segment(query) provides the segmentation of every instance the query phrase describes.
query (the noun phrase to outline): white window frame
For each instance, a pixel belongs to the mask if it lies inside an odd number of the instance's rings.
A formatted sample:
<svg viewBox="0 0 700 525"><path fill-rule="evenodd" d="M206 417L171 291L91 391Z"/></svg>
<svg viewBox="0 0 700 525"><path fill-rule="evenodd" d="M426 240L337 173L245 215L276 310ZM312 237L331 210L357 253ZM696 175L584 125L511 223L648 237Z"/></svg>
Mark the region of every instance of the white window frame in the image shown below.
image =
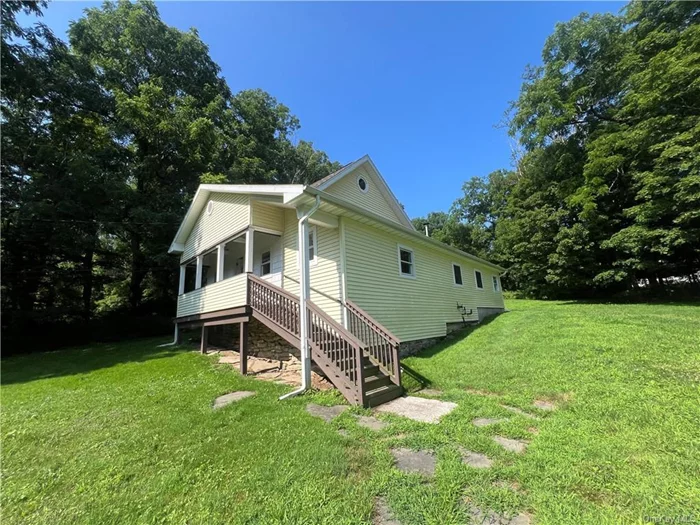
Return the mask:
<svg viewBox="0 0 700 525"><path fill-rule="evenodd" d="M309 258L309 262L310 266L316 265L318 261L318 245L317 226L310 226L308 229L310 240L313 244L314 251L314 255L313 259ZM311 249L311 243L308 248Z"/></svg>
<svg viewBox="0 0 700 525"><path fill-rule="evenodd" d="M474 269L474 273L475 283L475 288L478 290L483 290L485 289L484 284L484 274L482 271ZM476 277L477 272L481 277L481 286L478 285L478 281Z"/></svg>
<svg viewBox="0 0 700 525"><path fill-rule="evenodd" d="M460 264L452 262L452 268L453 284L456 286L460 286L460 287L464 285L464 274L462 270L462 266ZM460 276L462 283L457 283L456 281L454 267L458 267L460 271Z"/></svg>
<svg viewBox="0 0 700 525"><path fill-rule="evenodd" d="M494 275L492 278L493 291L496 292L501 292L500 279L499 277Z"/></svg>
<svg viewBox="0 0 700 525"><path fill-rule="evenodd" d="M398 244L397 248L398 268L400 276L405 278L414 279L416 278L415 261L415 254L414 250L406 246ZM408 251L411 255L411 274L407 274L402 271L402 266L401 251Z"/></svg>
<svg viewBox="0 0 700 525"><path fill-rule="evenodd" d="M261 253L260 276L268 275L272 273L272 252L273 251L269 250ZM268 272L266 273L263 271L266 264L268 267ZM265 262L265 256L267 253L267 262Z"/></svg>

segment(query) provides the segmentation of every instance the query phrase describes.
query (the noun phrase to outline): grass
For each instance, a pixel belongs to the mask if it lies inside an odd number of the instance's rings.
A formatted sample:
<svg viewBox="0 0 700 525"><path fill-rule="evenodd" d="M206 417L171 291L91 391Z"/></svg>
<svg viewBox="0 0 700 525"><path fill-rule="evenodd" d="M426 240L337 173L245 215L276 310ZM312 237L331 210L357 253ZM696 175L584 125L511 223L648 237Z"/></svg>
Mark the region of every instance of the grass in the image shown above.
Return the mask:
<svg viewBox="0 0 700 525"><path fill-rule="evenodd" d="M404 362L459 407L435 426L382 415L391 424L378 434L357 425L353 415L369 413L354 407L329 424L306 413L306 403L339 404L338 394L313 394L281 402L276 398L290 388L251 379L185 348L157 348L157 339L102 345L6 359L2 363L2 523L369 523L375 497L381 494L404 525L424 523L467 523L469 505L505 513L528 512L538 524L648 523L655 518L700 519L700 432L700 307L671 305L602 305L511 300L511 311ZM395 470L389 450L395 446L434 450L439 462L432 481ZM461 464L459 446L487 454L495 461L492 469L479 471ZM217 411L210 410L214 397L233 390L255 390L257 395ZM497 434L531 441L524 456L504 451L491 440ZM507 422L477 429L470 423L474 417L504 417ZM553 400L559 409L550 413L531 407L535 399ZM502 404L516 406L538 416L536 421L503 409ZM340 427L348 430L348 438L337 434ZM517 482L517 492L506 487Z"/></svg>

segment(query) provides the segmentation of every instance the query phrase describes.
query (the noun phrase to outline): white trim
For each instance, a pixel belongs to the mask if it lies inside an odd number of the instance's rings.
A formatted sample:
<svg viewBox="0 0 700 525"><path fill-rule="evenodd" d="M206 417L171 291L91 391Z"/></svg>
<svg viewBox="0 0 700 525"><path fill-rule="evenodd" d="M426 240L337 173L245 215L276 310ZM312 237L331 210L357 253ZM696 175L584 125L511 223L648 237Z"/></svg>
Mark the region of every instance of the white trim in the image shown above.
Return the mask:
<svg viewBox="0 0 700 525"><path fill-rule="evenodd" d="M484 273L480 270L474 269L475 287L477 290L481 290L483 291L485 289L483 279L484 281ZM481 277L481 286L478 285L478 281L476 277L477 272Z"/></svg>
<svg viewBox="0 0 700 525"><path fill-rule="evenodd" d="M250 273L254 271L253 260L254 248L253 244L254 238L254 231L252 228L248 228L245 233L245 248L244 271L246 273Z"/></svg>
<svg viewBox="0 0 700 525"><path fill-rule="evenodd" d="M340 265L340 299L342 304L341 306L342 324L346 329L348 328L347 309L344 305L347 300L346 256L345 225L342 217L339 217L339 231Z"/></svg>
<svg viewBox="0 0 700 525"><path fill-rule="evenodd" d="M195 286L195 290L202 288L202 280L203 260L204 254L201 254L196 257L196 269Z"/></svg>
<svg viewBox="0 0 700 525"><path fill-rule="evenodd" d="M435 239L415 230L415 228L408 228L394 221L378 215L368 210L353 204L343 199L308 186L305 191L307 194L315 196L319 194L326 203L333 205L338 206L366 218L412 237L417 241L421 243L430 245L434 247L469 260L470 264L477 263L499 272L505 271L505 268L497 265L486 260L443 243Z"/></svg>
<svg viewBox="0 0 700 525"><path fill-rule="evenodd" d="M405 245L397 244L397 249L398 265L399 275L405 278L416 279L415 257L415 253L413 249ZM407 274L402 271L401 251L407 251L411 253L411 274Z"/></svg>
<svg viewBox="0 0 700 525"><path fill-rule="evenodd" d="M356 182L359 190L363 193L368 193L369 189L369 182L366 177L362 173L358 173L356 177ZM363 190L360 186L360 180L363 180L365 184L365 188Z"/></svg>
<svg viewBox="0 0 700 525"><path fill-rule="evenodd" d="M249 228L256 232L272 235L282 237L284 234L284 232L276 230L258 227L256 226L252 226Z"/></svg>
<svg viewBox="0 0 700 525"><path fill-rule="evenodd" d="M452 270L453 282L454 286L460 286L460 287L464 286L464 275L462 271L462 265L458 263L454 262L452 262ZM458 267L460 271L460 277L461 283L457 283L454 268Z"/></svg>
<svg viewBox="0 0 700 525"><path fill-rule="evenodd" d="M308 228L308 233L311 235L313 244L314 251L314 255L313 259L309 258L309 266L316 266L318 262L318 253L319 249L318 242L317 227L314 225L310 225ZM309 248L311 247L309 244Z"/></svg>
<svg viewBox="0 0 700 525"><path fill-rule="evenodd" d="M216 282L220 282L220 281L224 280L224 263L225 247L225 243L220 243L217 247L217 267Z"/></svg>
<svg viewBox="0 0 700 525"><path fill-rule="evenodd" d="M186 264L181 264L180 267L179 283L178 292L178 296L184 294L186 275Z"/></svg>

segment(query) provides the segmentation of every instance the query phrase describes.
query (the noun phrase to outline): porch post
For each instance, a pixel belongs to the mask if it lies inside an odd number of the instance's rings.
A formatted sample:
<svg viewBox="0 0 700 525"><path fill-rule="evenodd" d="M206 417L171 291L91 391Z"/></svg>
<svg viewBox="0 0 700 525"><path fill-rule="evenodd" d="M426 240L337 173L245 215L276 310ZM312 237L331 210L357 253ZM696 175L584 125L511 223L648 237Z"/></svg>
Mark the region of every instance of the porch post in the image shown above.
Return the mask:
<svg viewBox="0 0 700 525"><path fill-rule="evenodd" d="M201 333L201 338L200 351L202 354L206 354L208 345L208 327L204 326L202 326Z"/></svg>
<svg viewBox="0 0 700 525"><path fill-rule="evenodd" d="M240 372L243 376L247 374L247 362L249 338L248 329L248 322L240 322L239 325L239 352Z"/></svg>
<svg viewBox="0 0 700 525"><path fill-rule="evenodd" d="M180 295L184 294L185 288L186 269L186 265L180 265L179 285L178 294L179 295Z"/></svg>
<svg viewBox="0 0 700 525"><path fill-rule="evenodd" d="M225 244L223 243L218 245L217 250L217 267L216 282L222 281L224 278L224 266Z"/></svg>
<svg viewBox="0 0 700 525"><path fill-rule="evenodd" d="M203 262L203 255L199 255L196 259L196 270L195 289L198 289L202 287Z"/></svg>
<svg viewBox="0 0 700 525"><path fill-rule="evenodd" d="M253 244L254 236L254 231L250 228L246 230L245 239L246 239L245 246L245 273L253 273L253 252L254 248Z"/></svg>

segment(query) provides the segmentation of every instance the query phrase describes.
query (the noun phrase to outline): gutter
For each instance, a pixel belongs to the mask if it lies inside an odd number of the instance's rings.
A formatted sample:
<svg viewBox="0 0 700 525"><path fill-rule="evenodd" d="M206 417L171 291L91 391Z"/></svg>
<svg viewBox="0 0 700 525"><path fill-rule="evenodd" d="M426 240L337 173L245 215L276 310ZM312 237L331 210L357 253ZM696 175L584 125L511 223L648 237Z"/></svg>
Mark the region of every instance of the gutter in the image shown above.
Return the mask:
<svg viewBox="0 0 700 525"><path fill-rule="evenodd" d="M315 203L310 210L300 217L298 223L299 271L300 295L300 349L302 365L302 383L300 388L282 396L278 399L283 400L295 396L307 390L311 387L311 357L308 339L307 300L309 300L310 292L310 276L308 252L308 219L317 211L321 204L320 195L317 194Z"/></svg>

